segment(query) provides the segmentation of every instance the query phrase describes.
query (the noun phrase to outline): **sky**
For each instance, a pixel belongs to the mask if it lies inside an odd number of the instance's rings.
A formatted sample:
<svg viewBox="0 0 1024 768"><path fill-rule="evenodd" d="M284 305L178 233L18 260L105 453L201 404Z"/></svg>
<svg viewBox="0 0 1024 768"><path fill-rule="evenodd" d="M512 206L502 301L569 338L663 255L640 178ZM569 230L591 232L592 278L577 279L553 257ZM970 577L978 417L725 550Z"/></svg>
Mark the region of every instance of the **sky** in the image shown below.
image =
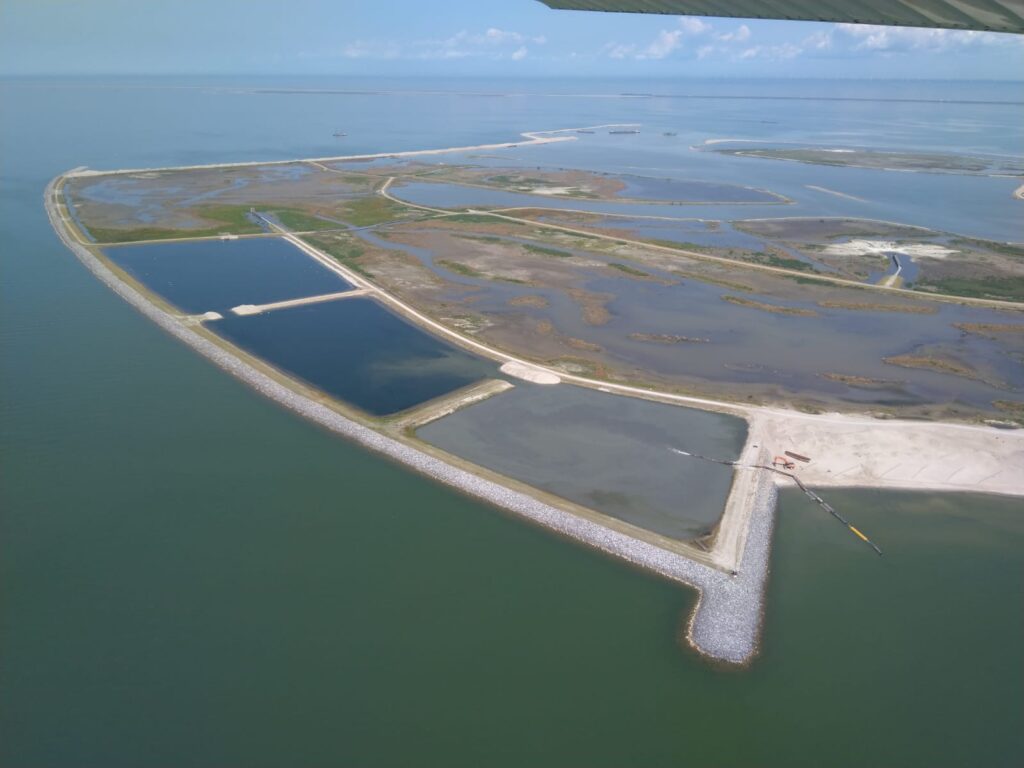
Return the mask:
<svg viewBox="0 0 1024 768"><path fill-rule="evenodd" d="M488 76L534 77L545 76L905 78L912 79L1024 79L1024 36L1000 34L836 24L554 11L534 0L177 0L0 0L0 75L71 74L268 74Z"/></svg>

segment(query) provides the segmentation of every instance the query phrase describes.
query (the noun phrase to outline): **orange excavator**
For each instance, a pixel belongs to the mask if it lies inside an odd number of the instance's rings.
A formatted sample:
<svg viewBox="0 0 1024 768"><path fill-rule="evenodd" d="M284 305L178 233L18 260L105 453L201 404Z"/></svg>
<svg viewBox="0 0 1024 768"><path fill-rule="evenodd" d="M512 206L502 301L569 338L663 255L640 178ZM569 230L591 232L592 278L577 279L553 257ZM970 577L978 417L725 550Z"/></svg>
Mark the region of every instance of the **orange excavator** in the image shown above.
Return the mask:
<svg viewBox="0 0 1024 768"><path fill-rule="evenodd" d="M772 462L773 467L781 467L787 470L792 470L796 467L795 463L784 456L775 456Z"/></svg>

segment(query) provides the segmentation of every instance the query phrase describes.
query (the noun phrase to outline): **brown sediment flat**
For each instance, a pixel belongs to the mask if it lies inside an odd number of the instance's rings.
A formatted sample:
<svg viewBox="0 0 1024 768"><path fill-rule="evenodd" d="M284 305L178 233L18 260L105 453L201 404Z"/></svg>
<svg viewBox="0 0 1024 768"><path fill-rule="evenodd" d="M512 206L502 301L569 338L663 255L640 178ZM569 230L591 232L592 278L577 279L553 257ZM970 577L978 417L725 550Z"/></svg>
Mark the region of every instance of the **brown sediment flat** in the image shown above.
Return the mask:
<svg viewBox="0 0 1024 768"><path fill-rule="evenodd" d="M746 307L774 314L778 314L807 317L815 317L819 315L815 310L803 308L788 307L766 303L745 298L729 295L721 295L721 300L740 306Z"/></svg>
<svg viewBox="0 0 1024 768"><path fill-rule="evenodd" d="M940 357L921 355L907 354L903 355L893 356L883 358L884 363L900 367L930 370L978 380L983 380L978 372L969 366L957 360L946 357Z"/></svg>
<svg viewBox="0 0 1024 768"><path fill-rule="evenodd" d="M634 340L648 342L664 344L695 343L708 343L710 340L706 338L699 338L686 336L667 334L635 333L630 333L629 338Z"/></svg>
<svg viewBox="0 0 1024 768"><path fill-rule="evenodd" d="M904 382L897 380L876 379L862 376L843 374L832 372L828 372L819 375L825 379L845 384L851 387L870 389L879 389L899 387L903 386Z"/></svg>
<svg viewBox="0 0 1024 768"><path fill-rule="evenodd" d="M816 302L818 306L825 308L855 310L859 311L888 312L914 314L937 314L937 307L918 304L898 304L833 300L823 300Z"/></svg>
<svg viewBox="0 0 1024 768"><path fill-rule="evenodd" d="M573 337L566 337L566 343L572 348L585 351L596 352L601 352L604 350L600 345L577 338Z"/></svg>
<svg viewBox="0 0 1024 768"><path fill-rule="evenodd" d="M966 333L984 336L991 338L995 338L999 335L1010 334L1024 334L1024 324L1001 324L979 323L954 323L952 326Z"/></svg>
<svg viewBox="0 0 1024 768"><path fill-rule="evenodd" d="M615 297L609 294L598 294L578 288L571 288L566 291L570 298L582 308L584 321L591 325L598 326L606 324L612 316L606 307L606 303Z"/></svg>
<svg viewBox="0 0 1024 768"><path fill-rule="evenodd" d="M506 302L511 306L523 306L539 308L544 308L550 305L545 297L537 295L524 295L515 297Z"/></svg>

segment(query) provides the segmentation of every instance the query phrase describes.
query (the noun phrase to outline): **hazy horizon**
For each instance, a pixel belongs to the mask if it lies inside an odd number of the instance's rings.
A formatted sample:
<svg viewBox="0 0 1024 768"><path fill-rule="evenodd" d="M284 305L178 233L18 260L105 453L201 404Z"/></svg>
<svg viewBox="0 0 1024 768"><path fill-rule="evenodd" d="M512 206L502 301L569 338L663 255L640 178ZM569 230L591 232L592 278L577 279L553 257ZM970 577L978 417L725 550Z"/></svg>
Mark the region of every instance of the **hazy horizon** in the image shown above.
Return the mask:
<svg viewBox="0 0 1024 768"><path fill-rule="evenodd" d="M96 0L87 5L11 0L0 5L0 76L136 75L284 75L486 77L615 77L800 78L812 71L815 79L909 79L1017 81L1012 76L1024 71L1024 36L996 33L843 24L554 11L534 0L499 2L461 0L429 7L406 0L384 0L373 5L331 3L326 0L297 0L285 8L272 0L226 0L212 4L189 0L170 5L137 4L122 0Z"/></svg>

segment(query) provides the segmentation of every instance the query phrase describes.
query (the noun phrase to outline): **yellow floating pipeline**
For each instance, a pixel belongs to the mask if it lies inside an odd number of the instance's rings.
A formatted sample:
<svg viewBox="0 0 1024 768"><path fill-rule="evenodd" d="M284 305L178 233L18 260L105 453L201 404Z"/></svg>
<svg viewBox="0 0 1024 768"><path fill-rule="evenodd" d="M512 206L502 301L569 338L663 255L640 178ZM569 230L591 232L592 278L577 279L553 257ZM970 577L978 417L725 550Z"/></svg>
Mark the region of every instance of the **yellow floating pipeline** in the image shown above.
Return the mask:
<svg viewBox="0 0 1024 768"><path fill-rule="evenodd" d="M862 532L852 525L848 525L849 529L860 538L865 542L869 542L869 539Z"/></svg>
<svg viewBox="0 0 1024 768"><path fill-rule="evenodd" d="M867 544L880 556L883 554L881 549L876 545L864 534L858 529L850 523L847 523L847 527L856 535Z"/></svg>

